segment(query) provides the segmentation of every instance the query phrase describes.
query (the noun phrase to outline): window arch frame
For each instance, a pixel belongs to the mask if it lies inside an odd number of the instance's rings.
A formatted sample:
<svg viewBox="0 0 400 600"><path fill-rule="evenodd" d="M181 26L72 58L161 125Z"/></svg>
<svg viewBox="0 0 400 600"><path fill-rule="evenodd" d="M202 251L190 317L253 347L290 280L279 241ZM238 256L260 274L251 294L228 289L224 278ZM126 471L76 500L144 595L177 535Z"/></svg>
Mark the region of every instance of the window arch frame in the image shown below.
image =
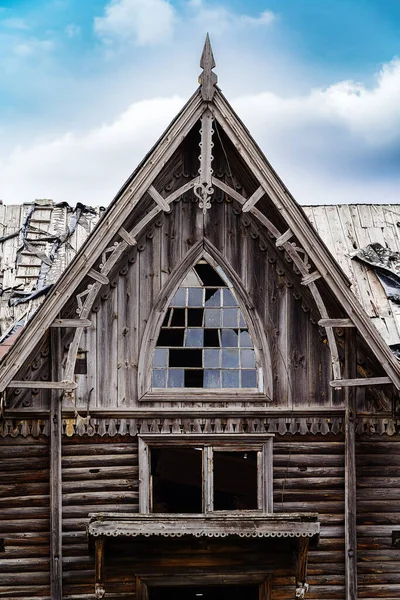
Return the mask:
<svg viewBox="0 0 400 600"><path fill-rule="evenodd" d="M198 400L213 400L218 401L241 400L272 401L273 395L273 384L271 354L262 324L248 295L241 281L218 250L208 240L202 240L193 246L180 263L173 271L158 295L150 314L140 346L138 368L138 395L140 400L158 400L163 401L184 399L188 396L198 395ZM253 342L257 365L261 368L262 384L262 391L251 388L167 388L153 392L151 380L152 376L153 356L161 326L173 296L189 271L202 259L206 260L214 269L221 268L231 283L241 309Z"/></svg>

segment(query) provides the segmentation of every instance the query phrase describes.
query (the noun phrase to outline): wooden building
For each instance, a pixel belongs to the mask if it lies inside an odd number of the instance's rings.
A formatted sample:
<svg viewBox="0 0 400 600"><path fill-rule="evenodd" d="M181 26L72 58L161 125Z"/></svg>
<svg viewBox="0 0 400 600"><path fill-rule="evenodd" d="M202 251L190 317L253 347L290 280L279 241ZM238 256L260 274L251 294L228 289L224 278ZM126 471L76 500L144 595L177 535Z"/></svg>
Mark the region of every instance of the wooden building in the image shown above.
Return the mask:
<svg viewBox="0 0 400 600"><path fill-rule="evenodd" d="M211 48L207 37L201 61L200 87L133 173L30 320L8 344L0 367L1 419L0 426L0 598L45 600L213 598L280 600L307 598L314 600L400 598L400 447L399 408L400 370L398 360L351 289L350 281L218 88ZM309 207L310 220L319 220Z"/></svg>

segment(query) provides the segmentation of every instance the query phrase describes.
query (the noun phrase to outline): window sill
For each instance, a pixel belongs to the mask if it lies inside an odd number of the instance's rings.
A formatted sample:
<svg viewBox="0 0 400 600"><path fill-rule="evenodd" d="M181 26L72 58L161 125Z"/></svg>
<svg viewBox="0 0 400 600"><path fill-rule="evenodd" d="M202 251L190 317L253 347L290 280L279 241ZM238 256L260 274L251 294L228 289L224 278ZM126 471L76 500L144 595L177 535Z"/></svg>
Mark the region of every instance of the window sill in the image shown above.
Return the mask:
<svg viewBox="0 0 400 600"><path fill-rule="evenodd" d="M231 389L227 388L210 390L202 388L171 388L167 390L164 387L159 389L154 389L144 394L140 399L142 401L156 401L158 402L163 401L167 402L184 401L197 402L195 401L208 402L232 402L236 401L267 402L273 401L263 393L255 389Z"/></svg>

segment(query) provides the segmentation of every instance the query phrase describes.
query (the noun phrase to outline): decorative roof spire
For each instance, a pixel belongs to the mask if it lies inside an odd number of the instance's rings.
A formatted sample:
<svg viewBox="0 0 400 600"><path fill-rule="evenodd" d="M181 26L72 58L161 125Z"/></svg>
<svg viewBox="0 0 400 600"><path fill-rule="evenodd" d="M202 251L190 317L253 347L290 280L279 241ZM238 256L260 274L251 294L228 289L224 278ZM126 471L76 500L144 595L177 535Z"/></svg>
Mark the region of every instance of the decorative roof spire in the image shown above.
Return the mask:
<svg viewBox="0 0 400 600"><path fill-rule="evenodd" d="M199 84L200 82L203 100L208 101L212 101L215 91L215 87L218 80L217 75L211 71L216 66L208 33L207 34L200 62L200 66L203 70L199 77Z"/></svg>

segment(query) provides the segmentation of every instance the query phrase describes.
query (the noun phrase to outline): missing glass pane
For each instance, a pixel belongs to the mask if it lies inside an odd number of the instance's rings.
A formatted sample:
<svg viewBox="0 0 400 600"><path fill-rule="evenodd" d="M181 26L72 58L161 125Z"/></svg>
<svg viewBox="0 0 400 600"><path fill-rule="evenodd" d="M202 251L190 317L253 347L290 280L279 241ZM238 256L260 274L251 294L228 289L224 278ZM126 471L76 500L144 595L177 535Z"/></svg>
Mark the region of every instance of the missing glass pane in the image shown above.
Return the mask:
<svg viewBox="0 0 400 600"><path fill-rule="evenodd" d="M224 287L227 285L224 281L216 271L206 262L200 261L194 268L196 272L200 278L204 286L220 287Z"/></svg>
<svg viewBox="0 0 400 600"><path fill-rule="evenodd" d="M152 448L151 453L151 465L152 487L153 492L152 499L153 513L202 513L202 451L198 451L193 448L185 448Z"/></svg>
<svg viewBox="0 0 400 600"><path fill-rule="evenodd" d="M172 327L184 327L185 325L185 309L174 308L173 311L171 320L170 325Z"/></svg>
<svg viewBox="0 0 400 600"><path fill-rule="evenodd" d="M180 350L171 349L169 353L169 367L202 367L202 350L194 349L178 349Z"/></svg>
<svg viewBox="0 0 400 600"><path fill-rule="evenodd" d="M197 370L191 369L189 370L185 370L185 378L184 376L185 387L190 388L203 388L203 379L204 373L202 369Z"/></svg>
<svg viewBox="0 0 400 600"><path fill-rule="evenodd" d="M184 329L161 329L158 339L157 343L157 347L183 347L184 333Z"/></svg>
<svg viewBox="0 0 400 600"><path fill-rule="evenodd" d="M214 451L213 455L214 475L214 510L246 510L257 509L257 451L242 452Z"/></svg>
<svg viewBox="0 0 400 600"><path fill-rule="evenodd" d="M153 370L166 369L165 379L161 372L153 375L153 387L166 387L233 388L258 388L258 378L253 344L245 321L236 298L224 277L222 269L215 270L205 260L201 260L187 275L175 294L167 311L157 342L153 359Z"/></svg>

